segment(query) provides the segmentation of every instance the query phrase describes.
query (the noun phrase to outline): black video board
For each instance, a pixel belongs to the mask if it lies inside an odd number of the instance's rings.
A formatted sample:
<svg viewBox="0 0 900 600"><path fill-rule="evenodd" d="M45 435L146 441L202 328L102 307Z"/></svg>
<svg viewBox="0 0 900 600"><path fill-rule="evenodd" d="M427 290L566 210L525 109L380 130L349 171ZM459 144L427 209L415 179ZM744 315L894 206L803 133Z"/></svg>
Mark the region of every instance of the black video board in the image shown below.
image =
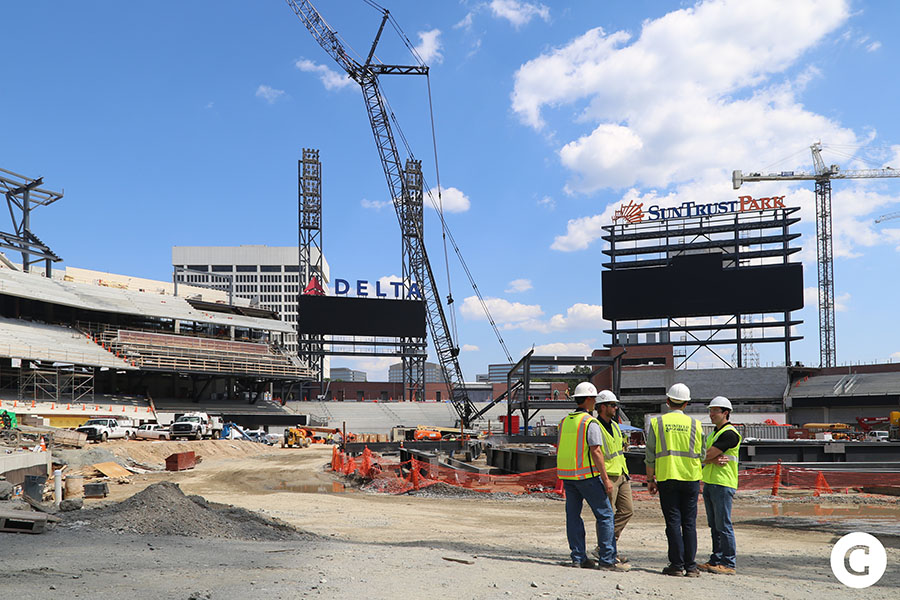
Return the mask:
<svg viewBox="0 0 900 600"><path fill-rule="evenodd" d="M803 308L803 264L796 263L723 269L721 254L702 254L674 257L668 266L607 270L602 273L602 300L604 318L611 320L627 320L717 315L751 314L794 311Z"/></svg>
<svg viewBox="0 0 900 600"><path fill-rule="evenodd" d="M425 307L423 301L413 300L383 300L362 298L304 295L300 295L298 302L298 332L302 334L321 334L425 338Z"/></svg>

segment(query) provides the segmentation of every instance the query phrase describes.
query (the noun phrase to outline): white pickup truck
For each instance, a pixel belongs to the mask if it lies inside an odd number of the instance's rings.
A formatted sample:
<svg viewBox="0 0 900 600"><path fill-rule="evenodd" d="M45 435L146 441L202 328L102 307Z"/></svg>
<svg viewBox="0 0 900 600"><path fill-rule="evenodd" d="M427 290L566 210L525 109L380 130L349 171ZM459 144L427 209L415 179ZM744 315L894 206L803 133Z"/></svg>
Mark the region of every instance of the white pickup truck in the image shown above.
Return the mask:
<svg viewBox="0 0 900 600"><path fill-rule="evenodd" d="M137 439L166 440L170 439L170 432L169 427L157 424L144 424L139 427L136 433Z"/></svg>
<svg viewBox="0 0 900 600"><path fill-rule="evenodd" d="M76 429L76 431L86 433L88 441L104 442L110 439L133 439L136 434L136 430L130 423L125 421L121 422L115 418L92 418Z"/></svg>
<svg viewBox="0 0 900 600"><path fill-rule="evenodd" d="M211 416L206 413L200 412L192 412L180 416L172 425L170 429L170 439L186 438L198 440L205 438L214 439L218 439L221 435L224 424L222 418L217 416Z"/></svg>

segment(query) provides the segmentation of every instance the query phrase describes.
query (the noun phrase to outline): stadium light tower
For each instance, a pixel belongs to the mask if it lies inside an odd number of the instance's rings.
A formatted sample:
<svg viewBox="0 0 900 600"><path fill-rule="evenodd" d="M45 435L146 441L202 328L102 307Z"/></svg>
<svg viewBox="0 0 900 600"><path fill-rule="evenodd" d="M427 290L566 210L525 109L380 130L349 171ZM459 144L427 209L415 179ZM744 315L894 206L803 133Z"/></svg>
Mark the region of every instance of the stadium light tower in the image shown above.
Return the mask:
<svg viewBox="0 0 900 600"><path fill-rule="evenodd" d="M733 186L736 191L745 182L770 181L798 181L811 180L815 181L817 245L818 297L820 352L820 367L831 367L836 365L836 350L834 304L834 286L832 240L831 179L856 179L900 177L900 170L890 168L841 171L839 165L826 166L821 156L822 142L815 142L810 146L815 172L788 171L764 174L757 172L746 174L739 170L733 171Z"/></svg>

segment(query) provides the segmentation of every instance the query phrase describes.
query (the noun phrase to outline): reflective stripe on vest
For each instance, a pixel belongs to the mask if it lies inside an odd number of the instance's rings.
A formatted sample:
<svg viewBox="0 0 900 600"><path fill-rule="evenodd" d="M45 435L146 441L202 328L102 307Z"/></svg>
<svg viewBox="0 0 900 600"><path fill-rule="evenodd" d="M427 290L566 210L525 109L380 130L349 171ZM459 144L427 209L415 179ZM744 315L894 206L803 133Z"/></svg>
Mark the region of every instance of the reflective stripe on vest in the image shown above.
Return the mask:
<svg viewBox="0 0 900 600"><path fill-rule="evenodd" d="M560 479L573 479L577 480L600 476L599 468L594 465L590 455L590 450L586 442L587 430L591 422L600 423L586 412L576 412L567 416L560 424L560 439L557 454L557 474Z"/></svg>
<svg viewBox="0 0 900 600"><path fill-rule="evenodd" d="M742 436L732 424L728 423L718 431L711 432L707 437L706 447L711 448L717 439L726 431L734 431L738 436L738 445L723 452L723 454L729 457L729 461L726 465L720 466L716 464L709 464L703 465L702 472L702 479L704 483L719 485L732 488L737 489L738 485L738 468L739 450L742 440Z"/></svg>
<svg viewBox="0 0 900 600"><path fill-rule="evenodd" d="M603 443L602 448L607 474L611 477L615 477L624 473L628 474L624 452L624 438L618 425L615 421L611 421L613 432L611 435L601 422L602 439Z"/></svg>
<svg viewBox="0 0 900 600"><path fill-rule="evenodd" d="M655 429L656 450L655 455L655 475L658 482L672 479L684 481L699 481L701 477L702 430L698 421L680 412L672 412L652 420L650 429ZM673 429L667 436L666 425Z"/></svg>

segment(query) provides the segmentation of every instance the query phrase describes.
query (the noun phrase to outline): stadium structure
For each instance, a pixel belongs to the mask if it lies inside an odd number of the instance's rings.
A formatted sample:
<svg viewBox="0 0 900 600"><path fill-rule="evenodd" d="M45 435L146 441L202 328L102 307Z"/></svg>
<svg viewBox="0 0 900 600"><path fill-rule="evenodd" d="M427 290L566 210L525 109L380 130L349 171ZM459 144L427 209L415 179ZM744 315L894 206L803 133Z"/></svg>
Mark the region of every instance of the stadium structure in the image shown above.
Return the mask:
<svg viewBox="0 0 900 600"><path fill-rule="evenodd" d="M0 398L26 404L40 402L73 407L98 406L98 398L138 398L151 407L153 398L190 403L246 399L249 404L274 392L281 395L312 374L300 359L285 350L283 340L294 328L270 311L212 300L207 289L187 297L170 295L166 290L124 289L126 285L108 280L78 281L57 271L50 279L39 272L25 273L8 261L0 262Z"/></svg>

